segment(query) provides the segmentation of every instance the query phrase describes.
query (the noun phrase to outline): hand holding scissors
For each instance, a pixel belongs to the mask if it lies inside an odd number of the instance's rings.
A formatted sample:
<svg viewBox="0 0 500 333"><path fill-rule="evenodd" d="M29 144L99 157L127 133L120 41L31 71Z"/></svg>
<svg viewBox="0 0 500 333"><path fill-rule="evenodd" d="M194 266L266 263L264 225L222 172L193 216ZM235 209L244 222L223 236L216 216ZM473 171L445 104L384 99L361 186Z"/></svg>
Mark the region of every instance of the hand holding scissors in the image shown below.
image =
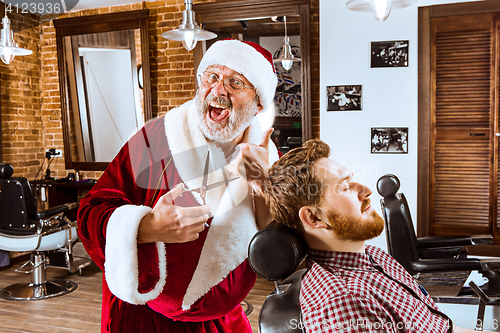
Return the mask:
<svg viewBox="0 0 500 333"><path fill-rule="evenodd" d="M200 194L204 206L206 203L206 192L211 189L221 186L227 185L231 182L239 178L240 177L236 177L228 180L225 177L225 180L207 185L208 181L208 177L210 160L210 152L208 150L205 165L204 172L202 180L202 184L200 187L192 189L188 188L183 184L176 185L184 191L196 192ZM205 227L209 227L208 222L205 222ZM209 218L213 217L211 212L209 212Z"/></svg>
<svg viewBox="0 0 500 333"><path fill-rule="evenodd" d="M184 190L180 187L174 187L172 190L160 197L150 213L144 216L139 225L137 239L138 243L164 242L167 243L182 243L196 240L201 232L207 227L203 224L209 219L210 205L187 207L175 206L174 201Z"/></svg>

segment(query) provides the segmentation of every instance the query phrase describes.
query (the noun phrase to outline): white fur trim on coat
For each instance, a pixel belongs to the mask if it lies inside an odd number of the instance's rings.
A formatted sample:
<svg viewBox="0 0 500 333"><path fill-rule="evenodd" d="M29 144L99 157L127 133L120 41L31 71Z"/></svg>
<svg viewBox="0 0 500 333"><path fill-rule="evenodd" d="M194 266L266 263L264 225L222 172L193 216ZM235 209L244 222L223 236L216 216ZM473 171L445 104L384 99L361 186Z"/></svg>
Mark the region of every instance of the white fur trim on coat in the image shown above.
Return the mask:
<svg viewBox="0 0 500 333"><path fill-rule="evenodd" d="M116 209L112 214L109 219L106 232L105 260L105 273L106 281L111 292L123 301L134 304L143 304L158 297L165 285L167 272L166 259L166 253L164 243L158 241L156 244L159 260L159 271L160 275L159 280L153 289L146 293L142 294L138 292L139 278L137 247L137 237L139 224L143 217L153 210L149 207L145 206L124 205Z"/></svg>
<svg viewBox="0 0 500 333"><path fill-rule="evenodd" d="M227 187L222 186L207 191L206 200L214 214L200 257L199 262L184 297L182 306L184 310L189 309L194 302L223 280L228 274L242 263L248 257L248 246L251 239L257 231L253 206L253 199L248 184L245 179L239 179L229 183ZM183 182L190 188L196 188L201 185L203 172L207 151L211 152L211 160L224 159L224 154L222 150L206 140L198 126L195 103L191 101L165 114L165 131L176 168ZM256 117L248 130L248 142L259 144L263 133L262 129ZM223 171L228 179L234 178L225 168L210 172L208 179L208 184L224 181ZM273 163L278 157L278 151L271 141L269 147L269 162ZM202 200L197 193L191 192L201 205Z"/></svg>

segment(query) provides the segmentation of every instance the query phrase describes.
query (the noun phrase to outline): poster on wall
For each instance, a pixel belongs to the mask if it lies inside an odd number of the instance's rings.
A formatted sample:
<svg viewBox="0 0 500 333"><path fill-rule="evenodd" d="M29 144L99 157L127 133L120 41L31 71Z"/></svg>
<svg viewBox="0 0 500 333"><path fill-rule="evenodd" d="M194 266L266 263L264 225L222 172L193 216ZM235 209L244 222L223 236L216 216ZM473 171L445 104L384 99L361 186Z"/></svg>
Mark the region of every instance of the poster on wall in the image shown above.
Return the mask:
<svg viewBox="0 0 500 333"><path fill-rule="evenodd" d="M327 96L328 102L327 111L357 111L362 110L361 98L362 86L360 85L347 85L343 86L327 86Z"/></svg>
<svg viewBox="0 0 500 333"><path fill-rule="evenodd" d="M371 68L396 67L408 67L408 62L409 40L404 40L400 41L391 41L371 42Z"/></svg>
<svg viewBox="0 0 500 333"><path fill-rule="evenodd" d="M301 61L293 61L292 66L289 70L285 69L279 61L274 63L278 81L275 97L274 99L277 113L276 114L277 116L286 117L302 117L301 88ZM300 58L300 47L290 43L292 53L296 58ZM282 47L275 51L273 58L278 58L281 56L282 48Z"/></svg>
<svg viewBox="0 0 500 333"><path fill-rule="evenodd" d="M403 128L399 127L397 128L371 128L371 153L374 154L384 153L407 154L408 152L408 128Z"/></svg>

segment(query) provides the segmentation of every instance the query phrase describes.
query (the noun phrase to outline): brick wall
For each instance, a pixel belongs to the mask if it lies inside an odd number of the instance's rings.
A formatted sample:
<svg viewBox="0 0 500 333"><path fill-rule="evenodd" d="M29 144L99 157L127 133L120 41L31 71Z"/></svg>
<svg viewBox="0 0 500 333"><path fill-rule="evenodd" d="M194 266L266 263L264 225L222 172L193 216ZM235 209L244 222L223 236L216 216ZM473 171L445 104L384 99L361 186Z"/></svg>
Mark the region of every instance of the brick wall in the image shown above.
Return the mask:
<svg viewBox="0 0 500 333"><path fill-rule="evenodd" d="M0 98L3 151L3 161L12 164L15 170L15 175L20 176L28 175L35 176L43 157L43 135L44 129L41 119L41 99L40 95L41 69L39 46L40 46L40 19L39 15L19 14L13 11L7 13L11 23L11 27L14 32L14 39L20 47L30 49L34 54L27 56L17 56L8 66L0 61ZM2 18L4 14L2 5L0 6Z"/></svg>
<svg viewBox="0 0 500 333"><path fill-rule="evenodd" d="M4 149L4 161L14 165L16 176L34 177L43 158L45 150L50 148L63 149L63 144L55 30L51 21L41 24L39 18L33 16L32 21L33 27L14 35L21 47L29 47L35 53L31 56L17 59L10 66L0 65L2 118ZM150 11L149 27L153 117L160 116L195 96L194 80L193 53L185 50L180 42L165 40L160 33L176 28L180 23L184 6L183 0L166 0L121 6L106 7L69 13L65 17L84 16L141 9L146 8ZM311 0L311 54L313 135L319 137L319 0ZM55 158L51 165L52 176L57 178L66 176L68 172L75 172L64 168L64 158ZM86 178L97 178L103 173L85 171L80 174ZM28 24L25 15L13 18L21 24Z"/></svg>

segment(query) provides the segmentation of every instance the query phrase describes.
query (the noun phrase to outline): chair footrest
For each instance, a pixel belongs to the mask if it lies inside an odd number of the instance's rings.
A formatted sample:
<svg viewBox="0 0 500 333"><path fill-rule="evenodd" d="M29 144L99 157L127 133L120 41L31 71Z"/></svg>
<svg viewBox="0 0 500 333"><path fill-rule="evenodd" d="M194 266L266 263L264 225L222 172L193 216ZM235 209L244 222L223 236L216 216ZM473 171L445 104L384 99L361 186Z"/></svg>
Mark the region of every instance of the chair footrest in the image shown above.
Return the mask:
<svg viewBox="0 0 500 333"><path fill-rule="evenodd" d="M51 280L39 285L34 285L30 283L16 284L6 287L0 291L0 297L4 299L21 301L38 300L60 296L74 291L79 286L76 282L65 280Z"/></svg>
<svg viewBox="0 0 500 333"><path fill-rule="evenodd" d="M69 264L59 262L54 264L50 263L52 264L47 265L47 267L61 269L68 270L70 274L71 274L84 268L85 267L89 266L92 262L92 260L88 258L83 257L79 257L73 256L73 258Z"/></svg>

